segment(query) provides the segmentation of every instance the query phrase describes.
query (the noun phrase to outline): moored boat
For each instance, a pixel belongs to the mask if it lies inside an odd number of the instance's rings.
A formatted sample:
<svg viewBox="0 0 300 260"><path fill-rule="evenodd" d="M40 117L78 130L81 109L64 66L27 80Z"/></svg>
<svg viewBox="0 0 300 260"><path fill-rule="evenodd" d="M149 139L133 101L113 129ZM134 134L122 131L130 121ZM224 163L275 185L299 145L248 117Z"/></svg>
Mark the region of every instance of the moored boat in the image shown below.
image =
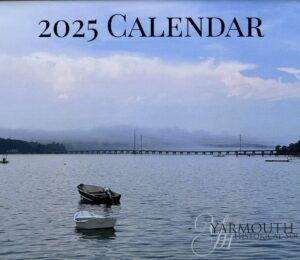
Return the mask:
<svg viewBox="0 0 300 260"><path fill-rule="evenodd" d="M121 194L115 192L111 190L107 187L96 186L96 185L79 184L77 187L79 193L83 202L101 204L117 204L120 202Z"/></svg>
<svg viewBox="0 0 300 260"><path fill-rule="evenodd" d="M265 160L265 162L288 162L291 160L287 159L268 159L270 160Z"/></svg>
<svg viewBox="0 0 300 260"><path fill-rule="evenodd" d="M0 159L0 163L2 164L6 164L9 163L9 162L6 157L3 157L1 161Z"/></svg>
<svg viewBox="0 0 300 260"><path fill-rule="evenodd" d="M74 220L76 224L76 228L79 229L103 229L112 228L115 226L116 222L116 218L100 216L88 211L80 211L74 214Z"/></svg>
<svg viewBox="0 0 300 260"><path fill-rule="evenodd" d="M221 154L217 154L219 155L215 155L212 157L225 157L225 155Z"/></svg>

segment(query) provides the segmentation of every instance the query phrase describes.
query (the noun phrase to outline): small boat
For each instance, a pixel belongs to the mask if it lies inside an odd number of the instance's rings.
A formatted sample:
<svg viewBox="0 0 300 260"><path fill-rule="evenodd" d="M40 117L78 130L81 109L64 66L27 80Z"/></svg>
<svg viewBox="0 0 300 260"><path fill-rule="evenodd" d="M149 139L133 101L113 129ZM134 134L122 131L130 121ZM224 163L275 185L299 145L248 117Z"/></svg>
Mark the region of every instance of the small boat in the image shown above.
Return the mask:
<svg viewBox="0 0 300 260"><path fill-rule="evenodd" d="M291 160L287 159L278 159L276 160L273 159L269 160L265 160L265 162L288 162Z"/></svg>
<svg viewBox="0 0 300 260"><path fill-rule="evenodd" d="M101 229L114 228L114 227L116 223L116 218L100 216L88 211L80 211L74 214L74 220L76 224L76 228L79 229Z"/></svg>
<svg viewBox="0 0 300 260"><path fill-rule="evenodd" d="M6 164L9 163L9 162L6 157L3 157L1 161L0 159L0 163L2 164Z"/></svg>
<svg viewBox="0 0 300 260"><path fill-rule="evenodd" d="M120 203L121 194L115 192L111 190L107 187L103 187L94 185L79 184L77 187L79 193L83 202L93 203L102 204L116 204Z"/></svg>

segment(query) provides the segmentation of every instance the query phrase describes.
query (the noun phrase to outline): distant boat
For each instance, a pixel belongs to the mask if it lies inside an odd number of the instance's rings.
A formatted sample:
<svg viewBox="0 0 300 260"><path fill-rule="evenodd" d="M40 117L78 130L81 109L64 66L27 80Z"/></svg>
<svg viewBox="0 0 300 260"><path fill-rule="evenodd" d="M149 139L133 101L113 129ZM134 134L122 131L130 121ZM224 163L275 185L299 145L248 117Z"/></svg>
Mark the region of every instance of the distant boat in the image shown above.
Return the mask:
<svg viewBox="0 0 300 260"><path fill-rule="evenodd" d="M79 184L77 187L79 193L83 202L93 203L102 204L117 204L120 202L121 194L115 192L111 190L107 187L103 187L94 185Z"/></svg>
<svg viewBox="0 0 300 260"><path fill-rule="evenodd" d="M269 160L265 160L265 162L288 162L291 160L287 159L280 159L274 160L276 159L271 159Z"/></svg>
<svg viewBox="0 0 300 260"><path fill-rule="evenodd" d="M219 155L215 155L212 157L225 157L225 155L221 154L217 154Z"/></svg>
<svg viewBox="0 0 300 260"><path fill-rule="evenodd" d="M289 159L291 161L297 160L296 161L300 159L300 156L290 156L286 159Z"/></svg>
<svg viewBox="0 0 300 260"><path fill-rule="evenodd" d="M79 229L99 229L112 228L115 226L116 222L116 218L100 216L88 211L80 211L74 214L74 220L76 224L76 228Z"/></svg>
<svg viewBox="0 0 300 260"><path fill-rule="evenodd" d="M1 161L0 159L0 163L3 164L8 164L9 162L6 157L3 157Z"/></svg>

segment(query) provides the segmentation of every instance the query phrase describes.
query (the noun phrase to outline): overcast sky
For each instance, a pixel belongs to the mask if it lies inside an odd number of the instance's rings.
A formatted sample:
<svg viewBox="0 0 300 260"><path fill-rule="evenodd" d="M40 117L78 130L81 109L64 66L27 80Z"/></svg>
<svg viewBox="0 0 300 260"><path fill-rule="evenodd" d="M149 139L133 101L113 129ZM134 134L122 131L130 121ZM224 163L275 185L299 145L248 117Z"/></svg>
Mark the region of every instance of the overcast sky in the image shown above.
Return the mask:
<svg viewBox="0 0 300 260"><path fill-rule="evenodd" d="M66 2L14 3L0 2L0 52L1 128L46 129L50 130L87 129L101 126L128 125L157 128L174 126L190 130L200 129L216 133L225 132L232 134L242 134L267 138L287 136L293 140L299 138L300 128L300 2L295 1L229 2L222 1L162 2L85 2L74 3ZM197 37L173 39L130 38L114 39L108 35L106 25L108 17L115 13L127 14L129 27L135 17L157 16L159 28L163 28L166 16L217 16L229 23L234 16L243 21L248 15L262 18L264 38L201 38ZM63 19L68 21L98 19L100 37L92 42L79 38L37 38L43 28L37 24L45 19L51 22ZM147 19L142 19L147 29Z"/></svg>

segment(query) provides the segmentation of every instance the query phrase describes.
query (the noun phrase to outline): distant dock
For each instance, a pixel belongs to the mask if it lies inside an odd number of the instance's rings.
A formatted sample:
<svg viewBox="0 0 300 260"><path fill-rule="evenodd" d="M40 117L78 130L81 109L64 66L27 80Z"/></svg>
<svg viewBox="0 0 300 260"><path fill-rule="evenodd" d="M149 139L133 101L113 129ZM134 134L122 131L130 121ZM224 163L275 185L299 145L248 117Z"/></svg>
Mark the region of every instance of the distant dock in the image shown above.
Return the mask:
<svg viewBox="0 0 300 260"><path fill-rule="evenodd" d="M277 155L276 151L274 150L241 150L243 151L237 150L227 150L197 151L163 150L136 150L124 149L126 150L120 149L107 149L103 150L79 150L69 151L66 153L71 154L118 154L147 155L210 155L218 157L221 156L225 155L242 156L258 156L273 155Z"/></svg>

